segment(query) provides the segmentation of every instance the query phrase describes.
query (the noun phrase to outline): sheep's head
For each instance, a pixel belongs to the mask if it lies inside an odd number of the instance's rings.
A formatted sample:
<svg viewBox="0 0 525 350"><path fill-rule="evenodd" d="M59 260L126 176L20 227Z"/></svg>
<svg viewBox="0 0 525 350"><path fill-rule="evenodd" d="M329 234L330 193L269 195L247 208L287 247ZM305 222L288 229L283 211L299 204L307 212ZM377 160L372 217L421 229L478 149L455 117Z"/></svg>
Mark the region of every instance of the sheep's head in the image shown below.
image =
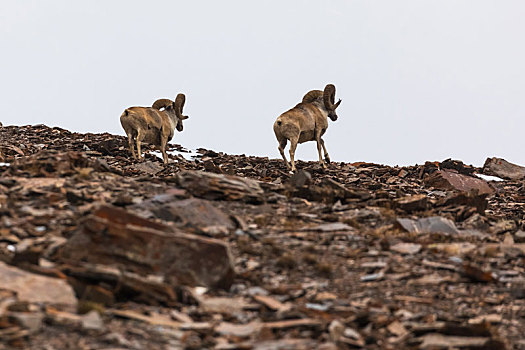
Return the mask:
<svg viewBox="0 0 525 350"><path fill-rule="evenodd" d="M323 91L319 90L313 90L304 95L302 103L313 103L314 101L318 101L323 104L328 113L328 116L331 120L336 121L338 117L335 110L341 102L341 100L334 104L335 100L335 86L331 84L328 84Z"/></svg>
<svg viewBox="0 0 525 350"><path fill-rule="evenodd" d="M153 103L152 107L159 110L162 108L169 112L173 112L177 118L176 128L179 132L183 131L183 125L182 121L189 118L188 116L182 115L183 108L185 103L185 95L181 93L176 96L175 102L168 99L159 99Z"/></svg>
<svg viewBox="0 0 525 350"><path fill-rule="evenodd" d="M185 103L185 95L181 93L179 94L178 94L173 105L174 110L178 120L176 127L176 128L179 132L183 131L183 120L188 119L188 116L186 116L182 114L184 105Z"/></svg>
<svg viewBox="0 0 525 350"><path fill-rule="evenodd" d="M339 99L337 103L334 104L335 100L335 86L331 84L327 84L325 88L323 94L323 99L324 105L326 109L328 112L328 116L332 121L336 121L338 117L336 113L336 108L340 105L341 101L341 99Z"/></svg>

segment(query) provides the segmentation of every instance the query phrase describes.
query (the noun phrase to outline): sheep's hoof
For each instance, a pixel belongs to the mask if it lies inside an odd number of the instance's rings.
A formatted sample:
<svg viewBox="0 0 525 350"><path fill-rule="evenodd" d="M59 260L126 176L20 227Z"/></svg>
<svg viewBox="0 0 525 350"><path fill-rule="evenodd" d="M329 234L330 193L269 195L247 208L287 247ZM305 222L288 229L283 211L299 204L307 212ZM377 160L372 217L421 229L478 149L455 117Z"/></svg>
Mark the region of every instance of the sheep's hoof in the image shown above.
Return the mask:
<svg viewBox="0 0 525 350"><path fill-rule="evenodd" d="M329 154L325 155L325 160L327 164L330 164L331 161L329 156L327 155Z"/></svg>

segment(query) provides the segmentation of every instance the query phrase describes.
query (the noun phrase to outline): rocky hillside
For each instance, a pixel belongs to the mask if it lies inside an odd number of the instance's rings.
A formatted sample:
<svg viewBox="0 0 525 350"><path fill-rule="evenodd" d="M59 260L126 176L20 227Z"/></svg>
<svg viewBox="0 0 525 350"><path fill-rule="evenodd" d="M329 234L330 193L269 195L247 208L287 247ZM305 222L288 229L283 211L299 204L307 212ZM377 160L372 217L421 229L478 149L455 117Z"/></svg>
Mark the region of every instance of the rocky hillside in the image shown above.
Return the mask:
<svg viewBox="0 0 525 350"><path fill-rule="evenodd" d="M81 134L39 125L0 128L0 349L276 349L525 349L525 253L523 168L493 157L482 170L453 160L406 167L392 167L368 163L331 163L326 171L313 162L298 162L299 173L290 176L281 160L220 153L203 149L191 152L179 146L171 146L170 164L164 167L152 148L140 164L129 158L126 138L109 134ZM487 182L476 174L494 175L499 177Z"/></svg>

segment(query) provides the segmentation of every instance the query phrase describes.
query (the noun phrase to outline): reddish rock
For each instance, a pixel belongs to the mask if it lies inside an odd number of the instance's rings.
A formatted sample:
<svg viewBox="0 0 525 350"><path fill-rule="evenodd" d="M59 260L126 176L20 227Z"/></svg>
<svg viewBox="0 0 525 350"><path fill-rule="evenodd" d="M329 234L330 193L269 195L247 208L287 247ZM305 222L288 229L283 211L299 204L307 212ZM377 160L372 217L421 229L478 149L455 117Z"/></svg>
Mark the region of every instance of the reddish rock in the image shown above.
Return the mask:
<svg viewBox="0 0 525 350"><path fill-rule="evenodd" d="M432 187L444 190L454 190L466 192L474 191L478 190L478 194L490 194L494 193L494 189L485 181L481 179L466 175L460 174L453 170L438 170L424 180L425 184Z"/></svg>

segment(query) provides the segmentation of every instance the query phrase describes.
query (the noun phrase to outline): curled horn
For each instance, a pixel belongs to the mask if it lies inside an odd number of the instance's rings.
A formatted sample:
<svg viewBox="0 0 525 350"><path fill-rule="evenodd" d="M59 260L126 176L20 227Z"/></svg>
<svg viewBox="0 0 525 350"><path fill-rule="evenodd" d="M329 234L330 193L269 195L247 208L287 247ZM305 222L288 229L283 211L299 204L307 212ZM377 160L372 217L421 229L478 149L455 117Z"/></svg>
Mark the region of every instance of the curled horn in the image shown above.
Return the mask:
<svg viewBox="0 0 525 350"><path fill-rule="evenodd" d="M165 108L173 103L174 102L169 99L158 99L153 103L152 108L159 110L162 108Z"/></svg>
<svg viewBox="0 0 525 350"><path fill-rule="evenodd" d="M319 90L312 90L305 94L303 98L302 103L310 103L319 98L323 96L323 92Z"/></svg>
<svg viewBox="0 0 525 350"><path fill-rule="evenodd" d="M176 98L174 104L175 108L175 112L178 118L181 119L182 117L183 108L185 103L185 95L181 93L179 93Z"/></svg>
<svg viewBox="0 0 525 350"><path fill-rule="evenodd" d="M334 105L335 99L335 86L332 84L327 84L325 88L323 94L323 98L324 104L326 109L329 110L333 111L334 110L338 107L341 102L341 100L340 100L335 104Z"/></svg>

